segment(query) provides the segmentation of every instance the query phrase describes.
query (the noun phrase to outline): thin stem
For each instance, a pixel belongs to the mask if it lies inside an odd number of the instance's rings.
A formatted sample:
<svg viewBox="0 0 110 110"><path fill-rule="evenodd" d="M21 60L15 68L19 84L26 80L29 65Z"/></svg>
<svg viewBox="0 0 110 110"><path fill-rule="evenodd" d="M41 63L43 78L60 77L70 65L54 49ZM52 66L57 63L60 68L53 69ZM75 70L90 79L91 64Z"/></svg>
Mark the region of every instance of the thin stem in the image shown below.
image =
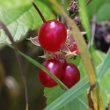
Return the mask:
<svg viewBox="0 0 110 110"><path fill-rule="evenodd" d="M33 0L32 3L34 7L40 16L43 22L46 22L46 20L42 14L38 7Z"/></svg>
<svg viewBox="0 0 110 110"><path fill-rule="evenodd" d="M65 0L62 0L62 8L64 11ZM64 16L61 16L61 22L64 23Z"/></svg>
<svg viewBox="0 0 110 110"><path fill-rule="evenodd" d="M0 28L4 30L5 33L10 40L13 46L13 48L15 52L16 57L18 64L20 72L22 79L24 87L25 94L26 106L26 110L28 110L28 93L27 88L25 75L22 73L24 73L22 68L21 57L17 54L17 50L18 50L16 45L10 32L6 26L1 20L0 23Z"/></svg>
<svg viewBox="0 0 110 110"><path fill-rule="evenodd" d="M0 90L1 90L3 83L4 85L5 73L4 68L1 61L1 57L0 60Z"/></svg>
<svg viewBox="0 0 110 110"><path fill-rule="evenodd" d="M28 110L28 95L27 86L27 82L25 77L24 72L22 68L22 66L23 66L21 62L21 58L18 54L16 50L15 49L15 54L18 62L19 68L22 78L22 79L24 86L25 95L25 99L26 103L25 110Z"/></svg>
<svg viewBox="0 0 110 110"><path fill-rule="evenodd" d="M92 31L91 29L92 33L91 42L89 43L88 48L92 48L91 47L94 43L95 36L96 24L96 16L94 16L92 22L92 27L91 25Z"/></svg>
<svg viewBox="0 0 110 110"><path fill-rule="evenodd" d="M91 45L95 44L94 43L95 34L96 26L96 16L93 17L92 26L92 34Z"/></svg>

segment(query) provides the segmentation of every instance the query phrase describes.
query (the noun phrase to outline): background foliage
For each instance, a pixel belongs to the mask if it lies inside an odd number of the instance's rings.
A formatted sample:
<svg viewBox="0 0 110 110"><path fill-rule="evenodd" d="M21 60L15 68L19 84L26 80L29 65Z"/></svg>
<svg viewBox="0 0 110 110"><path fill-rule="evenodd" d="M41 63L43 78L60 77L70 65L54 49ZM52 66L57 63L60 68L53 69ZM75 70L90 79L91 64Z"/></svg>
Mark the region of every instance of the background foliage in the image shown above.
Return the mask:
<svg viewBox="0 0 110 110"><path fill-rule="evenodd" d="M42 23L42 21L40 17L34 8L29 0L10 0L12 1L6 0L0 0L0 20L2 20L6 25L13 36L14 39L19 49L26 53L27 54L23 56L22 61L24 65L24 70L25 76L27 80L29 104L29 110L33 110L37 108L41 109L44 107L45 103L44 103L42 86L39 83L37 76L38 70L39 69L32 65L30 63L35 65L33 61L31 57L33 57L37 63L43 61L42 59L37 56L39 56L43 54L42 50L37 47L33 46L27 39L31 36L37 36L38 30ZM5 45L7 45L11 44L8 38L3 31L4 30L0 30L0 86L0 109L7 110L24 110L25 106L25 102L23 86L21 82L21 78L19 74L18 66L14 53L10 48ZM46 100L46 104L49 106L46 106L45 110L74 110L79 110L83 108L84 110L88 109L87 96L86 96L88 88L89 88L89 81L87 77L85 69L81 59L80 60L78 64L77 64L80 70L81 74L81 81L75 86L71 89L66 91L61 89L58 85L57 87L51 89L45 88L44 90L44 94L47 99ZM105 21L110 19L109 9L110 5L110 1L108 0L102 0L98 1L96 0L92 0L85 8L86 1L79 1L80 15L82 23L84 28L87 33L88 38L91 42L91 35L92 37L90 22L93 18L95 15L96 21L96 22L100 23L105 22ZM110 81L109 82L110 72L110 56L110 52L109 50L106 54L100 51L93 48L93 50L91 50L91 53L95 67L96 67L97 79L100 89L100 93L102 97L104 103L104 107L107 107L110 99L109 97L110 95L110 91L109 87ZM47 20L52 19L56 19L57 15L53 8L51 3L49 1L45 0L35 0L36 3L44 16ZM64 8L66 13L68 14L67 9L69 6L70 0L65 0L65 6ZM61 6L61 0L57 0ZM27 55L28 55L32 56L27 59ZM27 61L31 62L29 63L27 62ZM5 106L8 105L7 107ZM36 106L37 103L37 107Z"/></svg>

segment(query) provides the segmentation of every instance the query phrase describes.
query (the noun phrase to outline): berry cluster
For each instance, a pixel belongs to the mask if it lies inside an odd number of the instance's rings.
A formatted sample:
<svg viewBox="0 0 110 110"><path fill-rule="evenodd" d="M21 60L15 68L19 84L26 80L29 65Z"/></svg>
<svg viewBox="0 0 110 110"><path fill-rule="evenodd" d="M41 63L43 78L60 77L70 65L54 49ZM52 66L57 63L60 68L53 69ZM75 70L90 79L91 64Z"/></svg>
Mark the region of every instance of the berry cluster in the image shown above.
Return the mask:
<svg viewBox="0 0 110 110"><path fill-rule="evenodd" d="M43 67L44 66L53 74L58 78L69 88L70 88L77 83L80 79L80 73L78 69L75 65L67 63L68 62L62 62L59 60L53 59L49 59L51 60L47 60L43 63ZM41 82L44 87L48 87L50 88L56 86L57 84L51 77L42 70L40 70L39 73L39 78Z"/></svg>
<svg viewBox="0 0 110 110"><path fill-rule="evenodd" d="M77 83L80 79L80 73L78 69L75 65L67 63L66 60L68 56L74 56L79 55L79 53L77 45L75 41L71 35L70 31L67 31L66 28L63 23L60 22L56 20L49 20L51 21L46 21L41 27L39 32L38 37L34 38L30 38L30 39L34 45L41 46L45 51L45 55L44 55L46 59L43 64L44 68L45 67L53 74L58 78L69 88L70 88ZM39 77L40 81L44 87L48 87L50 88L56 86L57 84L49 75L42 70L40 68L39 73Z"/></svg>

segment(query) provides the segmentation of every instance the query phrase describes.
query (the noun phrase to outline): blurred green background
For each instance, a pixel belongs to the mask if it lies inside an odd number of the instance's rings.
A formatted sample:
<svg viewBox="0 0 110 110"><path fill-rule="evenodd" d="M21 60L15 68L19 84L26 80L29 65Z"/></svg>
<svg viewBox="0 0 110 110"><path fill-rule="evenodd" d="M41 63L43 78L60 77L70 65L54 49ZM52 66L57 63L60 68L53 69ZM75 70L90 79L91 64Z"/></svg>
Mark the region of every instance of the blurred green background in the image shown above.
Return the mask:
<svg viewBox="0 0 110 110"><path fill-rule="evenodd" d="M33 45L28 39L29 37L33 37L37 36L39 29L43 22L42 21L40 17L32 5L31 0L0 0L0 20L1 20L5 23L12 35L14 40L16 41L17 46L20 50L33 58L37 61L41 63L43 62L43 58L37 57L43 55L43 50L40 48ZM25 95L24 88L21 75L20 72L18 63L13 50L8 46L10 43L9 39L7 37L4 32L0 28L0 110L25 110ZM44 96L43 95L43 88L39 81L38 76L38 68L35 67L25 60L25 59L21 58L22 64L22 69L24 73L27 84L28 97L29 101L29 110L42 110L46 105L46 100ZM89 19L90 21L93 16L95 12L96 18L97 23L98 21L97 27L101 28L96 34L96 46L97 48L103 50L105 53L108 49L110 44L110 42L108 43L106 42L106 38L101 37L99 39L99 33L109 33L106 35L110 34L110 26L108 20L105 24L101 22L110 19L110 16L109 11L105 11L110 9L110 1L108 0L101 0L99 1L93 0L89 6L87 8ZM57 15L53 10L54 6L53 8L52 6L48 0L35 0L35 1L42 13L46 19L47 20L52 19L56 19ZM64 8L66 12L68 7L71 0L65 0ZM60 0L56 0L58 1L60 5L62 5L62 1ZM102 28L106 29L104 30ZM108 28L107 32L106 31Z"/></svg>

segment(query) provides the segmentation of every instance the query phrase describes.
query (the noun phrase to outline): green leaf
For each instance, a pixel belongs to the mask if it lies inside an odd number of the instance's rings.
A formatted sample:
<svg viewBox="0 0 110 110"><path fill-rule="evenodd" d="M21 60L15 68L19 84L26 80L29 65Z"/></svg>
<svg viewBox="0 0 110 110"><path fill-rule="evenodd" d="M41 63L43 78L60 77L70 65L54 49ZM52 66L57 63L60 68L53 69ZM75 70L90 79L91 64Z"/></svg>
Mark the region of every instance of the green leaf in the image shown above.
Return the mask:
<svg viewBox="0 0 110 110"><path fill-rule="evenodd" d="M87 95L86 90L84 94L83 94L71 101L67 104L62 107L63 108L57 109L60 110L73 110L73 108L76 110L81 110L79 109L84 110L88 110ZM57 86L53 88L45 88L44 90L44 94L46 97L47 101L47 105L51 104L52 102L63 94L65 93L63 92L67 92L66 91L62 89L58 86Z"/></svg>
<svg viewBox="0 0 110 110"><path fill-rule="evenodd" d="M92 47L91 46L91 50L90 50L93 61L95 66L97 66L103 62L105 57L105 54L102 52L94 49L96 48Z"/></svg>
<svg viewBox="0 0 110 110"><path fill-rule="evenodd" d="M80 10L79 11L82 23L85 30L86 31L88 40L90 40L91 36L90 26L89 21L88 15L86 7L86 1L84 0L79 0L79 8Z"/></svg>
<svg viewBox="0 0 110 110"><path fill-rule="evenodd" d="M74 109L77 110L88 110L89 109L88 105L87 92L85 90L84 94L83 94L76 99L80 102L79 103L80 109ZM76 105L75 103L74 105Z"/></svg>
<svg viewBox="0 0 110 110"><path fill-rule="evenodd" d="M97 65L98 65L104 61L106 54L98 50L95 50L95 53L97 58L95 58L100 60L98 62L97 60Z"/></svg>
<svg viewBox="0 0 110 110"><path fill-rule="evenodd" d="M73 100L69 103L65 105L63 105L65 106L60 109L57 110L74 110L72 109L77 110L88 110L89 109L87 101L87 96L86 92L84 93L76 98L76 99Z"/></svg>
<svg viewBox="0 0 110 110"><path fill-rule="evenodd" d="M110 1L109 3L105 3L100 9L97 13L96 21L97 20L99 22L103 21L108 20L110 19L110 15L109 11L106 10L110 10Z"/></svg>
<svg viewBox="0 0 110 110"><path fill-rule="evenodd" d="M42 23L42 21L39 15L34 8L29 0L11 0L13 1L6 0L2 0L4 1L0 1L1 2L0 7L0 20L1 20L5 23L12 35L15 41L19 41L23 39L25 39L23 38L27 36L26 35L29 31L34 30L40 27ZM49 7L41 1L40 0L36 0L36 3L44 16L47 20L55 18L55 17L53 13ZM8 38L7 38L5 34L1 29L0 32L0 46L3 45L10 44L10 42Z"/></svg>
<svg viewBox="0 0 110 110"><path fill-rule="evenodd" d="M94 15L95 14L99 11L101 7L106 1L104 0L91 0L87 8L88 10L88 14L91 19Z"/></svg>
<svg viewBox="0 0 110 110"><path fill-rule="evenodd" d="M88 14L91 19L95 14L96 18L96 21L99 22L103 21L108 20L110 19L110 16L109 11L106 11L110 9L110 0L91 0L91 1L87 8L88 10Z"/></svg>
<svg viewBox="0 0 110 110"><path fill-rule="evenodd" d="M103 100L104 106L105 107L107 107L108 102L109 104L110 96L110 86L109 88L110 84L110 50L109 50L104 61L97 67L97 76L100 87L101 95Z"/></svg>
<svg viewBox="0 0 110 110"><path fill-rule="evenodd" d="M57 0L57 1L61 7L61 8L65 10L66 13L68 6L69 8L69 2L70 4L71 0ZM57 8L52 6L50 1L48 0L44 0L43 2L53 9L53 10L55 13L54 9ZM57 14L58 14L58 13L57 12Z"/></svg>
<svg viewBox="0 0 110 110"><path fill-rule="evenodd" d="M88 78L85 78L81 80L77 85L70 89L62 95L59 97L44 109L45 110L57 110L63 107L67 104L68 104L73 100L79 96L83 93L84 93L85 90L89 87L89 83L87 79Z"/></svg>
<svg viewBox="0 0 110 110"><path fill-rule="evenodd" d="M102 98L103 99L104 107L107 107L108 103L109 105L110 97L110 72L109 70L109 74L108 74L104 77L99 80L100 89Z"/></svg>
<svg viewBox="0 0 110 110"><path fill-rule="evenodd" d="M67 62L75 65L79 65L81 57L79 56L75 56L77 57L69 57L67 58Z"/></svg>
<svg viewBox="0 0 110 110"><path fill-rule="evenodd" d="M87 76L86 69L85 71L84 65L82 61L83 60L81 60L78 66L79 69L81 74L80 73L82 79L84 77Z"/></svg>
<svg viewBox="0 0 110 110"><path fill-rule="evenodd" d="M101 79L102 77L110 72L110 48L107 54L105 59L102 64L98 67L97 72L98 79Z"/></svg>
<svg viewBox="0 0 110 110"><path fill-rule="evenodd" d="M47 99L46 103L47 101L47 105L51 103L65 92L65 90L58 86L53 87L55 88L45 88L44 91L44 95Z"/></svg>

